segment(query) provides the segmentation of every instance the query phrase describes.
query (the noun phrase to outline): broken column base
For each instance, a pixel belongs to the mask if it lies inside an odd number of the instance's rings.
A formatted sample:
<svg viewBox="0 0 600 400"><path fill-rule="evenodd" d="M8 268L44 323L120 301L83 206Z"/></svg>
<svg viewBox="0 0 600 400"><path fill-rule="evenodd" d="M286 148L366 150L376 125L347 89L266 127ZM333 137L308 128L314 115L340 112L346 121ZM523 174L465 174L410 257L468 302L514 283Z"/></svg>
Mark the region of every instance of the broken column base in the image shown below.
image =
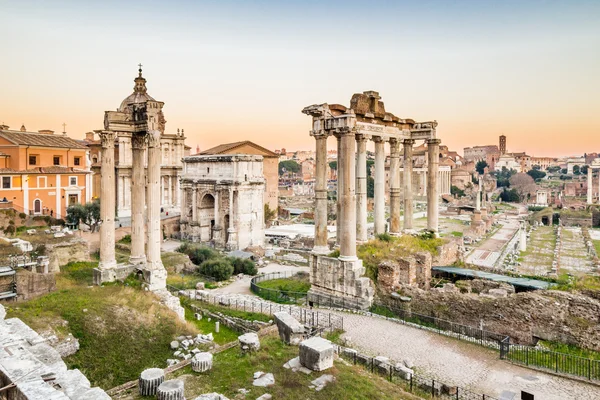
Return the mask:
<svg viewBox="0 0 600 400"><path fill-rule="evenodd" d="M323 306L330 306L336 308L346 308L367 309L373 304L374 288L370 279L363 276L365 272L362 261L356 258L351 259L335 258L312 254L309 259L310 276L311 288L308 293L308 301Z"/></svg>
<svg viewBox="0 0 600 400"><path fill-rule="evenodd" d="M144 282L143 284L143 288L150 291L165 290L166 286L167 273L166 269L162 266L155 268L149 268L148 263L145 268L142 269L143 278Z"/></svg>
<svg viewBox="0 0 600 400"><path fill-rule="evenodd" d="M101 285L105 283L113 282L118 280L121 281L125 280L129 275L135 271L136 266L132 264L118 264L113 267L107 268L100 267L94 268L93 273L93 281L94 285Z"/></svg>

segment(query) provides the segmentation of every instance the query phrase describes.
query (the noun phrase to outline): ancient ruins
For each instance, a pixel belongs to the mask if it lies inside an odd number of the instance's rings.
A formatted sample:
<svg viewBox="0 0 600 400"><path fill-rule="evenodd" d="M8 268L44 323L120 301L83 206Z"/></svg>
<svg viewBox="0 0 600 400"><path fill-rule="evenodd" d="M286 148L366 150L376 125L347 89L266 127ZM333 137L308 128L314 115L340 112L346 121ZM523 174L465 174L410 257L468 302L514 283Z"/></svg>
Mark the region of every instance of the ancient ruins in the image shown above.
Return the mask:
<svg viewBox="0 0 600 400"><path fill-rule="evenodd" d="M436 234L438 230L438 172L440 140L436 136L436 121L418 123L411 119L402 119L386 111L378 92L368 91L361 94L353 94L349 107L337 104L322 104L305 107L302 112L312 117L312 128L310 134L316 139L315 228L314 252L310 259L311 285L309 300L318 301L321 295L337 303L353 304L358 308L367 308L372 304L374 289L370 280L362 276L365 270L356 254L356 243L367 241L366 145L368 140L375 141L375 234L385 233L385 200L384 185L385 143L390 142L390 235L401 235L400 162L400 144L403 144L404 158L403 178L404 190L403 206L404 210L403 230L408 232L413 230L412 151L416 140L425 140L428 146L427 203L427 228ZM337 229L341 256L334 258L325 256L330 252L327 242L327 138L332 135L337 138L338 156L338 206Z"/></svg>
<svg viewBox="0 0 600 400"><path fill-rule="evenodd" d="M100 135L102 145L101 160L101 193L100 262L98 268L94 270L94 282L98 285L124 278L137 268L142 271L146 288L153 291L165 289L167 273L161 261L160 196L161 153L160 138L164 132L166 122L162 110L164 103L155 100L147 94L146 79L142 77L142 71L140 66L139 76L135 78L134 93L125 99L117 111L105 111L104 130L96 131ZM127 135L131 137L132 167L131 200L132 204L131 256L127 265L117 265L115 254L115 166L114 153L115 139L117 135L122 136Z"/></svg>

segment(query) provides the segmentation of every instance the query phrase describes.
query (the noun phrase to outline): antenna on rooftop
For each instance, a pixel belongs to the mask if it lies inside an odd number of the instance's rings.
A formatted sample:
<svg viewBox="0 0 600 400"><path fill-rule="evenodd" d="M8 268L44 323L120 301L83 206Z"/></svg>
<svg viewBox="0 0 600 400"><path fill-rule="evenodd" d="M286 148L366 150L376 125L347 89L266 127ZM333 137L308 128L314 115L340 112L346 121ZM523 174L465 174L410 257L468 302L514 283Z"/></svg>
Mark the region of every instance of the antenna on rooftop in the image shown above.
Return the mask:
<svg viewBox="0 0 600 400"><path fill-rule="evenodd" d="M66 123L63 122L62 127L63 125L63 135L66 135Z"/></svg>

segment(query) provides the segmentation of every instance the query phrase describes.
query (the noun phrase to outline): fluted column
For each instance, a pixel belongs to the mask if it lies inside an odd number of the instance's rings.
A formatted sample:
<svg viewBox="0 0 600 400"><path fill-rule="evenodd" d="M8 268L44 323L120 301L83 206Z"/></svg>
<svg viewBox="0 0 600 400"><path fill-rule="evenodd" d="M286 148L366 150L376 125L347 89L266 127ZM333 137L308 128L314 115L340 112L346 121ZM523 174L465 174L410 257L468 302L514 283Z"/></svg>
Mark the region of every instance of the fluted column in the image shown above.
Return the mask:
<svg viewBox="0 0 600 400"><path fill-rule="evenodd" d="M145 223L144 218L145 196L145 186L144 157L145 135L141 134L132 134L132 164L131 219L131 255L129 259L130 263L135 264L141 264L145 262L145 234L144 229Z"/></svg>
<svg viewBox="0 0 600 400"><path fill-rule="evenodd" d="M590 166L589 168L588 166L587 183L587 204L592 204L593 202L593 171Z"/></svg>
<svg viewBox="0 0 600 400"><path fill-rule="evenodd" d="M375 169L375 174L374 178L375 182L374 187L374 223L375 225L374 230L376 235L385 233L385 155L385 141L380 137L374 137L375 147L375 161L374 165Z"/></svg>
<svg viewBox="0 0 600 400"><path fill-rule="evenodd" d="M398 139L392 138L390 141L390 233L392 234L399 235L400 231L400 176L399 143Z"/></svg>
<svg viewBox="0 0 600 400"><path fill-rule="evenodd" d="M439 163L439 146L442 140L436 139L427 139L428 155L427 204L427 229L434 232L438 233L438 208L439 196L437 183Z"/></svg>
<svg viewBox="0 0 600 400"><path fill-rule="evenodd" d="M102 150L101 157L101 189L100 218L102 222L100 228L100 256L99 269L108 269L116 266L115 249L115 192L116 188L115 175L115 150L114 146L115 138L115 132L109 131L104 131L99 134L101 141Z"/></svg>
<svg viewBox="0 0 600 400"><path fill-rule="evenodd" d="M325 254L329 253L328 243L327 220L327 134L315 134L316 148L315 183L315 232L313 252L317 254Z"/></svg>
<svg viewBox="0 0 600 400"><path fill-rule="evenodd" d="M356 156L356 204L357 218L356 229L357 241L362 242L367 242L367 191L366 146L367 138L363 135L356 135L356 142L357 147Z"/></svg>
<svg viewBox="0 0 600 400"><path fill-rule="evenodd" d="M161 183L161 160L160 131L156 130L149 130L147 134L148 142L148 166L147 170L148 184L147 213L147 252L146 257L147 261L146 266L145 280L149 290L160 290L166 288L166 271L162 263L161 256L161 226L160 213L161 203L160 205L161 195L160 191Z"/></svg>
<svg viewBox="0 0 600 400"><path fill-rule="evenodd" d="M341 217L341 195L343 188L343 175L341 172L341 159L342 149L341 144L342 144L340 136L336 136L337 140L337 180L336 203L336 246L339 246L340 244L344 222Z"/></svg>
<svg viewBox="0 0 600 400"><path fill-rule="evenodd" d="M413 164L412 160L413 158L413 146L415 141L412 139L406 139L403 141L404 161L403 170L404 214L403 226L404 230L408 230L413 229L413 194L412 190Z"/></svg>
<svg viewBox="0 0 600 400"><path fill-rule="evenodd" d="M355 136L353 131L348 132L342 132L338 136L341 152L338 156L338 179L341 179L343 183L341 190L339 190L338 195L341 200L340 205L340 214L337 219L343 221L342 229L340 233L340 259L345 260L356 260L356 205L355 182Z"/></svg>

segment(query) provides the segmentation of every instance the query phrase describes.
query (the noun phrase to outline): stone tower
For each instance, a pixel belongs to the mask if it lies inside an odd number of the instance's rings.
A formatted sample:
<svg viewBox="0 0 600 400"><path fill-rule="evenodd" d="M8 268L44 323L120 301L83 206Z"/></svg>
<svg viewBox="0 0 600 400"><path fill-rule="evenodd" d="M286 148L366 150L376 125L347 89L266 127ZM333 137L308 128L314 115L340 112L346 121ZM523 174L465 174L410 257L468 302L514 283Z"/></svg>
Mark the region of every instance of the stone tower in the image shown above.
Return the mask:
<svg viewBox="0 0 600 400"><path fill-rule="evenodd" d="M499 138L499 147L500 155L502 155L506 154L506 137L505 135L501 135Z"/></svg>

